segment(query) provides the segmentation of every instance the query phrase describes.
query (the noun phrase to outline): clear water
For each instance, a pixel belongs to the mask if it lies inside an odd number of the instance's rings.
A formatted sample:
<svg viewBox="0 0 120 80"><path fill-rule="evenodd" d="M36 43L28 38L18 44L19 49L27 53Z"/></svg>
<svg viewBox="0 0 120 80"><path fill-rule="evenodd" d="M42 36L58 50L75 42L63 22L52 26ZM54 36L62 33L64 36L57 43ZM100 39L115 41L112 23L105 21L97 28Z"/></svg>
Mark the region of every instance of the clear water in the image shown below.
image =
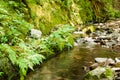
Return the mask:
<svg viewBox="0 0 120 80"><path fill-rule="evenodd" d="M72 50L68 52L64 52L59 55L58 55L55 57L45 62L41 66L37 66L39 67L34 70L36 71L33 71L29 72L27 76L26 75L26 80L82 80L82 79L85 74L85 72L83 68L85 66L90 66L93 62L94 64L94 58L97 57L103 57L112 58L114 59L117 55L117 57L120 56L120 54L116 54L111 51L110 49L101 47L100 46L88 47L82 45L80 46L74 47Z"/></svg>

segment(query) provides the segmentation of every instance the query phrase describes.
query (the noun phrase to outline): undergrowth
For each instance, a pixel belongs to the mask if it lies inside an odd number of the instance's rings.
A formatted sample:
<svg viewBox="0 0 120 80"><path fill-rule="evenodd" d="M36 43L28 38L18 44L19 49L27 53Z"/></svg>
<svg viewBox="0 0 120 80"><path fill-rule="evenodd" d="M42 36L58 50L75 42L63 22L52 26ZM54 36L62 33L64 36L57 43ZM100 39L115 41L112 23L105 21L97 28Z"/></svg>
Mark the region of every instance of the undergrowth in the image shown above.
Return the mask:
<svg viewBox="0 0 120 80"><path fill-rule="evenodd" d="M60 28L49 35L49 36L42 39L41 40L41 45L36 49L39 49L41 54L42 52L43 54L46 53L48 53L44 55L49 56L52 54L56 53L60 52L59 53L63 50L65 49L69 49L73 47L74 40L73 37L72 32L74 31L74 27L69 25L64 25L60 27L58 27Z"/></svg>
<svg viewBox="0 0 120 80"><path fill-rule="evenodd" d="M42 61L51 55L56 53L65 49L71 48L73 44L73 37L71 34L74 30L74 28L72 26L68 25L64 25L60 27L60 28L49 35L49 36L41 38L42 39L35 39L28 36L28 33L30 29L34 28L34 25L31 24L27 22L24 16L26 15L21 11L16 8L20 5L16 2L12 1L8 1L8 3L5 3L5 2L1 0L0 9L0 79L2 80L3 79L11 80L15 77L18 76L16 77L20 76L20 80L24 80L25 75L26 76L28 69L35 70L33 69L34 65L38 65L38 64L42 63ZM15 8L15 10L12 9Z"/></svg>
<svg viewBox="0 0 120 80"><path fill-rule="evenodd" d="M118 4L117 3L117 1L115 0L88 0L90 1L84 0L82 0L79 2L81 10L80 11L80 15L83 22L83 23L96 22L104 22L110 19L112 19L119 18L120 16L120 11L114 8L114 5Z"/></svg>
<svg viewBox="0 0 120 80"><path fill-rule="evenodd" d="M16 9L20 4L17 3L13 1L8 1L8 3L5 3L5 2L1 0L0 9L0 63L4 62L3 63L5 64L0 64L0 76L6 76L8 77L4 79L12 80L12 77L17 76L11 74L12 71L15 72L19 71L16 73L20 75L20 80L24 80L24 76L26 76L28 68L32 69L33 71L33 66L37 64L40 64L45 57L42 55L35 52L33 48L32 50L29 46L26 45L25 39L28 31L32 28L33 28L33 25L27 22L24 18L24 13L23 13Z"/></svg>

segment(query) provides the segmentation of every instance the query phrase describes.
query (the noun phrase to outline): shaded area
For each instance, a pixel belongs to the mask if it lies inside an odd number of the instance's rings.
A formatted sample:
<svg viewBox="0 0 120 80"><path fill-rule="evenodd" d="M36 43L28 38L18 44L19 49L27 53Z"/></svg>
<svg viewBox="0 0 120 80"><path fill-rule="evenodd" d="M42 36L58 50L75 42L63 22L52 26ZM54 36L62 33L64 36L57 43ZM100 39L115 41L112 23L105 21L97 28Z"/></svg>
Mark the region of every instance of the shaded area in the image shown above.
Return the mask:
<svg viewBox="0 0 120 80"><path fill-rule="evenodd" d="M82 46L78 46L74 48L74 49L69 52L65 52L59 55L52 59L51 59L42 65L42 67L36 68L34 72L30 72L26 77L26 80L81 80L85 74L85 72L83 68L85 66L90 66L93 62L94 64L94 58L97 57L103 57L112 58L114 59L117 55L117 57L120 56L120 54L111 53L113 52L110 49L101 47L100 46L96 46L89 48L87 47L89 46L80 45Z"/></svg>

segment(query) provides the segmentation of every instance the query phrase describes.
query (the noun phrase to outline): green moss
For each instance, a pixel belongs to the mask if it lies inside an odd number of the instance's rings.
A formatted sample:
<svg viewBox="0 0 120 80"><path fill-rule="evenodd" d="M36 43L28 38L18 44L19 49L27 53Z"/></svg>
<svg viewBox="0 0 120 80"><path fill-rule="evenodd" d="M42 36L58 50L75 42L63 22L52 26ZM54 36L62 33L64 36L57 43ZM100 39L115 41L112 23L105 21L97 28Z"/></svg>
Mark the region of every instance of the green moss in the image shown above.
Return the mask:
<svg viewBox="0 0 120 80"><path fill-rule="evenodd" d="M35 28L40 29L41 29L44 34L48 34L51 30L54 27L59 24L64 24L68 23L73 24L77 25L75 24L80 24L82 22L80 16L79 11L80 9L78 7L79 4L76 4L77 2L76 3L73 1L72 0L68 1L67 0L63 1L52 1L48 0L42 1L44 0L40 0L36 2L38 2L38 4L33 3L29 3L28 1L28 4L31 10L31 12L34 16L34 18ZM43 27L44 24L44 29ZM49 30L48 28L49 26Z"/></svg>

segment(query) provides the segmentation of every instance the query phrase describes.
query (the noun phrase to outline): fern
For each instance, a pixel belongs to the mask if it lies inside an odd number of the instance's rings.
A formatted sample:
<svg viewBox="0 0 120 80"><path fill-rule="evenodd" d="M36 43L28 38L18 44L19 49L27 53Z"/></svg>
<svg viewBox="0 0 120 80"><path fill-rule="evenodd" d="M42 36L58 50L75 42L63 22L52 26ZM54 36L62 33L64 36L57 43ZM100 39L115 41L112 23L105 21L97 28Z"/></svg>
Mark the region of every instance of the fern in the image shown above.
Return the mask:
<svg viewBox="0 0 120 80"><path fill-rule="evenodd" d="M0 8L0 13L3 14L9 14L8 11L2 8Z"/></svg>
<svg viewBox="0 0 120 80"><path fill-rule="evenodd" d="M40 61L41 63L44 58L45 60L45 57L39 54L32 53L32 54L25 53L21 53L22 55L18 58L17 63L19 66L20 70L20 74L21 80L24 80L24 75L25 77L28 69L29 68L31 69L34 70L33 67L34 65L39 64L40 64Z"/></svg>
<svg viewBox="0 0 120 80"><path fill-rule="evenodd" d="M60 27L59 26L58 30L57 30L50 34L51 35L42 40L42 43L40 44L41 46L39 47L44 48L43 51L46 52L44 50L52 51L56 52L61 51L66 48L70 48L74 45L73 44L74 41L71 33L74 31L74 27L73 27L69 25L64 25ZM41 45L42 44L44 45ZM47 46L44 46L45 45Z"/></svg>
<svg viewBox="0 0 120 80"><path fill-rule="evenodd" d="M33 70L33 66L37 64L41 64L39 63L42 62L43 58L44 60L45 58L43 55L35 53L35 51L30 49L30 47L27 47L24 42L22 42L18 44L21 49L23 50L19 55L18 59L16 63L19 67L20 69L21 80L23 80L24 76L26 76L26 73L28 69L29 68Z"/></svg>
<svg viewBox="0 0 120 80"><path fill-rule="evenodd" d="M24 80L24 75L25 77L28 69L29 68L33 70L33 66L37 64L40 64L41 63L44 58L45 60L45 57L43 55L35 53L35 52L28 47L26 46L24 42L20 42L22 43L18 43L19 45L18 49L19 47L22 51L19 50L18 52L17 49L15 50L10 46L7 44L1 44L0 47L0 52L1 50L3 54L4 53L7 57L8 56L9 59L11 60L12 64L17 65L19 66L20 70L19 71L20 75L20 79L23 80Z"/></svg>
<svg viewBox="0 0 120 80"><path fill-rule="evenodd" d="M5 56L8 56L13 64L15 64L17 60L16 57L17 56L14 50L7 44L1 44L0 47L0 51L5 52L3 53L7 55Z"/></svg>
<svg viewBox="0 0 120 80"><path fill-rule="evenodd" d="M61 52L65 47L65 40L61 38L61 40L60 38L57 42L58 47L60 50Z"/></svg>
<svg viewBox="0 0 120 80"><path fill-rule="evenodd" d="M42 42L39 46L37 50L38 50L38 52L46 56L46 57L50 57L49 56L54 54L53 49L52 50L49 44L47 44L46 40L44 41L45 40L41 41Z"/></svg>

